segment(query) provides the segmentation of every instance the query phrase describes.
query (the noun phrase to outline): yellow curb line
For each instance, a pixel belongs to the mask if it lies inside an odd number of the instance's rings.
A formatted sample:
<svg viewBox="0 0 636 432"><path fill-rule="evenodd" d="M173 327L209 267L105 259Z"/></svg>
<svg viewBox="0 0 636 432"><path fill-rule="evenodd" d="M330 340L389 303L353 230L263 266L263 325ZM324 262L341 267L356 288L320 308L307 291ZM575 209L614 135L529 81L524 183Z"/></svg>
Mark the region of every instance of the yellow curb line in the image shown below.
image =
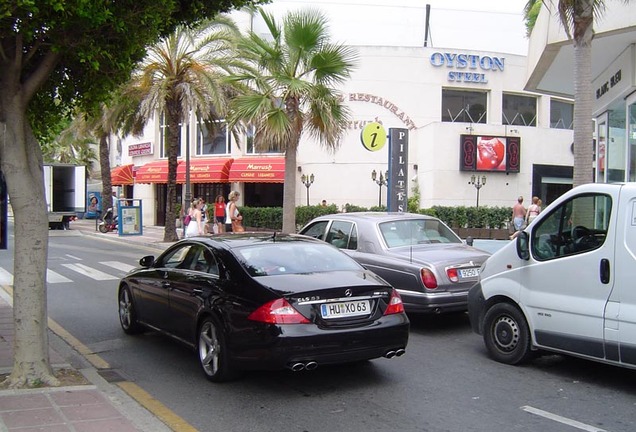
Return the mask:
<svg viewBox="0 0 636 432"><path fill-rule="evenodd" d="M116 383L123 390L133 398L139 402L142 406L155 415L163 422L174 431L183 432L197 432L199 431L173 412L162 403L153 397L147 392L137 385L131 382L125 381Z"/></svg>
<svg viewBox="0 0 636 432"><path fill-rule="evenodd" d="M188 422L173 412L171 410L140 387L132 382L124 381L122 382L114 383L141 405L158 418L175 432L199 432L196 428L192 427ZM48 317L48 328L65 341L86 358L89 363L97 369L110 369L110 365L62 327L52 319ZM12 286L3 285L2 288L13 298L13 290Z"/></svg>

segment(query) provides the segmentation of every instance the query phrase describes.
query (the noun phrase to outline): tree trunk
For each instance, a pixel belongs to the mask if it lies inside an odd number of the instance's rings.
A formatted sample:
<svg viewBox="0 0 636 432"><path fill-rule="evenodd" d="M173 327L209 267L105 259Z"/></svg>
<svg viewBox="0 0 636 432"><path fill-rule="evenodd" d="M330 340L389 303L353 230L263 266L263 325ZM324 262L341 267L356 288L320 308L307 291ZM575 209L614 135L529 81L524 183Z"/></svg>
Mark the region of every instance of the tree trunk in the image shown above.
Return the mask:
<svg viewBox="0 0 636 432"><path fill-rule="evenodd" d="M112 206L112 187L111 178L110 155L109 137L108 134L101 134L99 138L99 147L100 165L102 184L102 214L105 214L108 208ZM113 212L115 212L116 208L113 208Z"/></svg>
<svg viewBox="0 0 636 432"><path fill-rule="evenodd" d="M172 242L178 240L175 221L176 217L176 185L177 163L177 156L180 143L180 135L181 111L175 102L166 104L166 113L167 137L166 139L168 147L168 176L166 206L164 238L164 242Z"/></svg>
<svg viewBox="0 0 636 432"><path fill-rule="evenodd" d="M4 85L0 103L0 119L5 122L0 124L0 158L14 215L14 269L13 314L15 325L14 354L14 363L12 372L8 379L12 387L32 386L44 383L51 385L59 384L52 371L49 361L46 282L46 275L48 248L48 220L44 189L41 149L26 119L25 108L21 101L23 97L19 91L11 92L11 85Z"/></svg>
<svg viewBox="0 0 636 432"><path fill-rule="evenodd" d="M285 233L296 233L296 219L295 215L296 201L296 177L297 173L296 169L297 153L298 144L288 146L285 153L285 170L284 177L283 200L283 224L282 231Z"/></svg>
<svg viewBox="0 0 636 432"><path fill-rule="evenodd" d="M575 58L574 79L575 99L573 124L574 122L574 151L573 186L589 183L593 181L593 147L592 98L593 92L591 74L591 47L593 35L593 11L592 6L593 0L583 0L576 3L574 13L573 45Z"/></svg>

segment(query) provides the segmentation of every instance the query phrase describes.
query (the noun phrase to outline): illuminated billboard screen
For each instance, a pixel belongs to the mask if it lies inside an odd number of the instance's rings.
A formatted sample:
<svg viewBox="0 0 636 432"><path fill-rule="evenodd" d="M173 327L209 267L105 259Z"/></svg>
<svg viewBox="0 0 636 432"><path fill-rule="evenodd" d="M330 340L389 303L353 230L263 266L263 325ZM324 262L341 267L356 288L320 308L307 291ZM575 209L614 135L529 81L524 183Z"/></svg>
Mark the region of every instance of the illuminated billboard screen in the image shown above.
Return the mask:
<svg viewBox="0 0 636 432"><path fill-rule="evenodd" d="M478 135L460 135L460 170L465 171L506 172L519 172L520 162L520 137L509 137Z"/></svg>

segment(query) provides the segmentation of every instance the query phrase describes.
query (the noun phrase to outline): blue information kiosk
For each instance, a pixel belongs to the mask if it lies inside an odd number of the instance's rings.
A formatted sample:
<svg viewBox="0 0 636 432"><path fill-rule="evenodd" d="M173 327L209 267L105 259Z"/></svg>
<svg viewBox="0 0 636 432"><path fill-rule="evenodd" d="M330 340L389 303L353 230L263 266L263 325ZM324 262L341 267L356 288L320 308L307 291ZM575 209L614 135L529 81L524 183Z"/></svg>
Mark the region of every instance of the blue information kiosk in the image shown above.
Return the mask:
<svg viewBox="0 0 636 432"><path fill-rule="evenodd" d="M119 236L136 235L143 235L142 204L142 199L129 199L123 198L119 200L118 211L118 220Z"/></svg>

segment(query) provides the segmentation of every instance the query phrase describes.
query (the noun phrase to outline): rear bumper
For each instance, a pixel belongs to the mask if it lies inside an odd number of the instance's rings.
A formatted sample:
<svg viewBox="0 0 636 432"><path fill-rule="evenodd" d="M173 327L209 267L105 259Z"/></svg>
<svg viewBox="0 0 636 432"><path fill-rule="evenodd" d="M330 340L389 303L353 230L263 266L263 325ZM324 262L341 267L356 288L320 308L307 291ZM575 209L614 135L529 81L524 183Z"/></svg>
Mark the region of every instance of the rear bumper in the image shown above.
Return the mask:
<svg viewBox="0 0 636 432"><path fill-rule="evenodd" d="M258 343L253 340L248 344L232 347L232 361L240 369L276 370L290 367L296 363L316 362L318 366L323 365L365 360L382 357L388 352L406 348L409 334L409 322L406 314L397 314L384 317L366 327L349 329L324 329L312 324L278 325L269 325L260 332Z"/></svg>
<svg viewBox="0 0 636 432"><path fill-rule="evenodd" d="M468 290L464 290L455 292L419 292L404 290L398 290L403 302L406 311L412 313L440 313L466 311L467 307Z"/></svg>

